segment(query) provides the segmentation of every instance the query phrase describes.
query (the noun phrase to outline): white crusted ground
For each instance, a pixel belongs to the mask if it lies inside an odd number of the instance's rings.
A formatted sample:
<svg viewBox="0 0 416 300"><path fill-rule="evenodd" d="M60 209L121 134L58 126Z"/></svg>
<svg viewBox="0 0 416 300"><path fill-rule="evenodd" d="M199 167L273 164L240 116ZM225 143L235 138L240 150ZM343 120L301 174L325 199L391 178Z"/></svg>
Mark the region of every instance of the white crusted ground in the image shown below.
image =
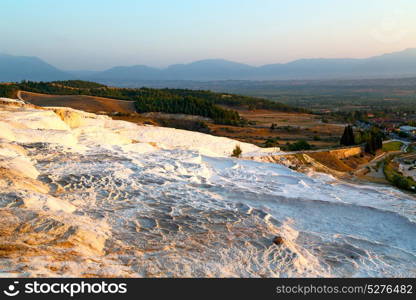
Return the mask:
<svg viewBox="0 0 416 300"><path fill-rule="evenodd" d="M265 151L253 145L204 134L173 129L138 125L68 109L38 109L11 105L0 106L0 269L3 275L38 276L236 276L252 277L267 276L416 276L416 252L415 199L392 188L373 186L360 186L343 183L323 174L300 174L280 165L229 158L232 149L239 143L245 153L255 156ZM282 235L286 244L278 247L271 242L275 235Z"/></svg>

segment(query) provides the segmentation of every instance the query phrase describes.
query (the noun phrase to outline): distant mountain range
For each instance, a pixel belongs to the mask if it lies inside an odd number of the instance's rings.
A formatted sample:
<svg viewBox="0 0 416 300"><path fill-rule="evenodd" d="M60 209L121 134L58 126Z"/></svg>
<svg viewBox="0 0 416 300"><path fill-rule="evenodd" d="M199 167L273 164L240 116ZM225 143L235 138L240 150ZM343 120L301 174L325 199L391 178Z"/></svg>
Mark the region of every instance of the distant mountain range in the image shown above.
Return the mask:
<svg viewBox="0 0 416 300"><path fill-rule="evenodd" d="M101 72L87 71L62 71L35 57L25 57L6 55L0 55L0 81L15 81L26 80L44 81L68 79L81 79L115 84L120 83L149 80L184 80L207 81L230 80L296 80L329 79L390 78L416 76L416 48L398 52L362 59L302 59L284 64L271 64L257 67L220 59L213 59L203 60L187 64L180 64L172 65L164 69L155 68L143 65L129 66L119 66Z"/></svg>
<svg viewBox="0 0 416 300"><path fill-rule="evenodd" d="M68 79L71 75L52 66L48 64L40 59L36 57L13 56L11 55L0 54L0 82L12 82L24 80L45 81L58 80Z"/></svg>

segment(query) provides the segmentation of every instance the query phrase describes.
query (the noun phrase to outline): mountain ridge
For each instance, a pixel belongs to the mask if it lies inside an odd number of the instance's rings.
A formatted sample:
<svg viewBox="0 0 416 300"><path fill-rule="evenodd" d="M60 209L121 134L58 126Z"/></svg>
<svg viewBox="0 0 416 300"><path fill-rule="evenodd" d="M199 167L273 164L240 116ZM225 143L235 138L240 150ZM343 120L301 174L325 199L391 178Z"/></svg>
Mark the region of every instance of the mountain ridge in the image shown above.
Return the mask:
<svg viewBox="0 0 416 300"><path fill-rule="evenodd" d="M5 54L0 53L0 81L11 81L32 80L47 81L51 80L70 79L73 77L64 71L60 70L37 57L31 56L16 56Z"/></svg>
<svg viewBox="0 0 416 300"><path fill-rule="evenodd" d="M193 62L186 64L175 64L162 69L140 65L143 72L138 74L133 72L135 76L126 76L130 70L137 70L137 66L118 67L118 71L123 71L125 80L200 80L204 81L221 80L291 80L330 79L379 78L407 76L416 76L416 48L409 48L399 52L393 52L367 58L304 58L285 63L268 64L257 67L232 61L221 59L206 59ZM112 73L110 69L97 74L98 78L93 76L89 79L113 80L118 81L117 74Z"/></svg>
<svg viewBox="0 0 416 300"><path fill-rule="evenodd" d="M121 66L115 66L103 71L63 71L51 65L36 57L0 54L0 81L41 80L45 81L52 80L78 79L119 83L124 81L147 80L196 80L205 81L228 80L301 80L324 79L348 79L401 77L416 76L416 48L409 48L402 51L383 54L366 58L304 58L285 63L266 64L259 67L223 59L206 59L184 64L174 64L164 68L157 68L145 65Z"/></svg>

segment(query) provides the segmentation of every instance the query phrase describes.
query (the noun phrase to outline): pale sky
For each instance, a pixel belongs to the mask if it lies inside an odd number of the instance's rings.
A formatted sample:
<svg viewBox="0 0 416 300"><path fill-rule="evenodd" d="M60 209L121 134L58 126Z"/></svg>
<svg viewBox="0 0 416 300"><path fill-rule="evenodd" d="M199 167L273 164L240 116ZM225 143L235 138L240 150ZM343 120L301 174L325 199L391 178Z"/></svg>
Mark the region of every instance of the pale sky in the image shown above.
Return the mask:
<svg viewBox="0 0 416 300"><path fill-rule="evenodd" d="M367 57L416 47L416 0L410 0L203 0L28 0L0 0L0 52L14 55L37 56L62 69L73 70L100 70L119 65L132 65L141 64L158 67L210 58L221 58L254 65L285 62L301 58L324 58Z"/></svg>

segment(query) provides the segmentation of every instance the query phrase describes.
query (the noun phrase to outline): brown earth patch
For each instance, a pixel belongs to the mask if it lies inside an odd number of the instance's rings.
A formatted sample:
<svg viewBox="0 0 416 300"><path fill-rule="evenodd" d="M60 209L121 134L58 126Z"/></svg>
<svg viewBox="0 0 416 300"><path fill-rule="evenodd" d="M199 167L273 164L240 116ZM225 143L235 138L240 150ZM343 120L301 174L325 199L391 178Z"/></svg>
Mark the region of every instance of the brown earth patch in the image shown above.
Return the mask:
<svg viewBox="0 0 416 300"><path fill-rule="evenodd" d="M22 91L21 94L22 99L35 105L42 106L68 107L89 112L97 113L101 112L110 113L118 112L123 113L135 113L135 108L134 101L129 101L112 99L99 97L79 95L51 95L36 93Z"/></svg>

